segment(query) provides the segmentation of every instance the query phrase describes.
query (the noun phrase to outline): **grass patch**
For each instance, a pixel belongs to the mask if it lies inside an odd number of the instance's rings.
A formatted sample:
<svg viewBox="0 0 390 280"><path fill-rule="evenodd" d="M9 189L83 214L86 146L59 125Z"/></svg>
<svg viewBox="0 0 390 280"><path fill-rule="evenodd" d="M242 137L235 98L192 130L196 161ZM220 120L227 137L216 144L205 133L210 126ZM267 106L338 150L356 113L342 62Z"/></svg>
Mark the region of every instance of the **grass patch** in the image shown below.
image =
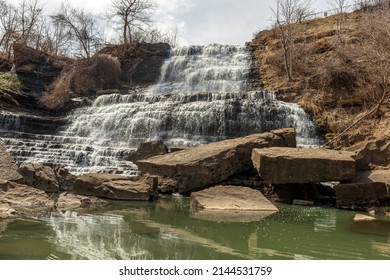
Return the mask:
<svg viewBox="0 0 390 280"><path fill-rule="evenodd" d="M94 95L98 89L99 90L113 88L117 88L121 71L120 63L118 59L109 55L97 55L89 59L85 59L77 61L72 65L65 68L57 79L53 83L47 91L43 93L43 94L39 101L42 105L49 109L55 110L63 108L68 103L70 99L79 96L83 96Z"/></svg>

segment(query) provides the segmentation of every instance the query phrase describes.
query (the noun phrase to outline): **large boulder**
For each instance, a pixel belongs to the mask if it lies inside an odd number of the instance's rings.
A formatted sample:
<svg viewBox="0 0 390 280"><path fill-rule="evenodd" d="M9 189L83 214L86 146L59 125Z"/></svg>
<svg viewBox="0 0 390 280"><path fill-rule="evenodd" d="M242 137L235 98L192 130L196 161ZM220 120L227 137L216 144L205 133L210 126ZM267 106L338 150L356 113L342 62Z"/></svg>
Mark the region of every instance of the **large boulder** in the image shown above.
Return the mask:
<svg viewBox="0 0 390 280"><path fill-rule="evenodd" d="M317 149L308 149L286 148L275 147L267 149L254 149L252 155L253 163L263 180L272 184L303 183L328 182L335 181L341 181L350 179L355 176L355 161L352 157L354 153L331 150Z"/></svg>
<svg viewBox="0 0 390 280"><path fill-rule="evenodd" d="M67 211L71 210L75 211L86 210L92 210L107 206L110 204L108 201L95 197L91 196L86 196L74 194L75 193L63 192L65 193L61 193L57 201L57 209L61 211Z"/></svg>
<svg viewBox="0 0 390 280"><path fill-rule="evenodd" d="M339 208L351 209L356 210L365 210L372 206L379 206L382 204L381 201L385 201L389 199L387 192L386 186L384 183L376 182L370 182L366 183L346 183L340 184L334 187L336 195L336 206Z"/></svg>
<svg viewBox="0 0 390 280"><path fill-rule="evenodd" d="M132 200L147 201L153 199L157 194L157 178L152 176L134 177L129 177L120 175L101 173L97 174L85 174L76 178L74 188L74 192L81 195L93 196L116 200Z"/></svg>
<svg viewBox="0 0 390 280"><path fill-rule="evenodd" d="M28 214L36 214L45 212L53 210L54 206L54 201L49 198L47 194L43 191L32 187L11 182L2 180L0 180L0 203L5 204L12 208L16 210L19 215Z"/></svg>
<svg viewBox="0 0 390 280"><path fill-rule="evenodd" d="M361 214L355 214L355 217L354 215L353 221L357 222L368 221L372 221L376 220L375 217L370 216Z"/></svg>
<svg viewBox="0 0 390 280"><path fill-rule="evenodd" d="M129 156L128 160L134 162L152 157L153 156L162 155L168 153L168 149L164 143L163 141L159 140L157 141L153 141L145 142L140 144L136 151L129 155Z"/></svg>
<svg viewBox="0 0 390 280"><path fill-rule="evenodd" d="M356 169L359 171L364 171L374 169L378 167L382 168L385 167L390 167L390 139L383 139L372 141L366 142L362 142L352 147L348 148L348 151L352 151L356 153L355 157L356 161Z"/></svg>
<svg viewBox="0 0 390 280"><path fill-rule="evenodd" d="M336 196L336 206L340 208L365 210L373 206L390 205L390 170L377 170L373 171L360 172L351 180L335 186L334 188Z"/></svg>
<svg viewBox="0 0 390 280"><path fill-rule="evenodd" d="M54 171L51 167L42 165L37 163L24 162L19 167L18 171L23 177L26 184L32 187L42 190L46 192L59 192L59 186L56 175Z"/></svg>
<svg viewBox="0 0 390 280"><path fill-rule="evenodd" d="M14 160L9 154L6 149L6 147L2 140L0 138L0 180L2 180L20 182L24 179L23 178L17 171L17 167Z"/></svg>
<svg viewBox="0 0 390 280"><path fill-rule="evenodd" d="M260 191L245 187L224 185L226 186L219 185L214 187L197 192L193 192L190 197L192 206L202 209L194 214L194 217L201 219L220 221L228 221L230 222L237 221L241 222L246 221L255 221L277 212L278 210Z"/></svg>
<svg viewBox="0 0 390 280"><path fill-rule="evenodd" d="M244 137L216 142L210 144L150 158L146 160L142 160L137 162L139 168L141 172L159 176L159 187L162 192L177 192L184 193L202 189L219 183L226 180L232 175L246 171L253 167L250 157L251 157L252 149L276 146L286 146L285 138L278 135L280 131L277 134L270 132L259 134L255 134ZM285 134L295 134L294 129L286 129Z"/></svg>

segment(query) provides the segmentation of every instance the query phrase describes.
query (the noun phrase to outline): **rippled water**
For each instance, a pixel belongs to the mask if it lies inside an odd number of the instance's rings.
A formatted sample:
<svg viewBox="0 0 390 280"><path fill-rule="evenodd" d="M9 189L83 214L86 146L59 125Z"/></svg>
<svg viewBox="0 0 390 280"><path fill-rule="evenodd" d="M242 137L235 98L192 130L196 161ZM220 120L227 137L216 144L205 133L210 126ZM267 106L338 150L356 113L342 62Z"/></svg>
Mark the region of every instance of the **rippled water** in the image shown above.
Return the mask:
<svg viewBox="0 0 390 280"><path fill-rule="evenodd" d="M375 222L353 223L353 217L355 213L333 209L310 208L280 205L281 212L253 222L220 222L201 219L190 210L187 198L173 198L147 203L119 203L103 211L84 214L78 214L74 212L58 213L36 220L22 220L0 225L0 259L213 259L390 259L390 219L383 218Z"/></svg>

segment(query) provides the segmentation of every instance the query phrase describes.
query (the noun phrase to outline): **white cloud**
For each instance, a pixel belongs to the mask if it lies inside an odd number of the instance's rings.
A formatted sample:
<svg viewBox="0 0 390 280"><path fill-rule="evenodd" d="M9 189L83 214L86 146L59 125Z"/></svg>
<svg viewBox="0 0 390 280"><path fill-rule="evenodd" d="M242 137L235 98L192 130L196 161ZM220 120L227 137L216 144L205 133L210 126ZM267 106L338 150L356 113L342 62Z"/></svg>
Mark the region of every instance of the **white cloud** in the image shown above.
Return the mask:
<svg viewBox="0 0 390 280"><path fill-rule="evenodd" d="M268 28L271 24L271 20L272 15L270 7L275 5L275 0L154 0L158 6L153 15L156 23L160 28L167 30L177 28L181 37L181 44L209 44L215 42L225 44L243 44L247 41L251 40L253 33L261 29ZM60 2L68 2L73 6L78 7L97 14L105 12L111 0L42 0L42 3L46 3L45 9L50 13L60 6ZM318 12L329 8L328 0L313 0L314 7ZM23 0L6 0L12 3L20 2Z"/></svg>

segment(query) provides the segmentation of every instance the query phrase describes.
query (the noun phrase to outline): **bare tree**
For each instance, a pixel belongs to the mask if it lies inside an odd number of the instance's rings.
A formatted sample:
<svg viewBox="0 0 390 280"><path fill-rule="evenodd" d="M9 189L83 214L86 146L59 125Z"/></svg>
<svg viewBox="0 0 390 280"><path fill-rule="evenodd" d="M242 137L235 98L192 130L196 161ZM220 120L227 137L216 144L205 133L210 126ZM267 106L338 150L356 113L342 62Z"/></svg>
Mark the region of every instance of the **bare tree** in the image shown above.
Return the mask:
<svg viewBox="0 0 390 280"><path fill-rule="evenodd" d="M10 58L12 47L13 42L17 40L18 36L18 29L17 12L14 6L8 4L4 1L0 1L0 27L1 33L0 46L7 54L8 58Z"/></svg>
<svg viewBox="0 0 390 280"><path fill-rule="evenodd" d="M281 38L281 43L283 48L284 54L284 64L286 73L289 81L293 80L294 49L294 43L296 36L296 31L298 24L302 22L306 17L312 13L311 8L312 0L276 0L276 9L272 10L274 14L277 28L279 29Z"/></svg>
<svg viewBox="0 0 390 280"><path fill-rule="evenodd" d="M67 27L64 22L59 21L53 21L50 25L46 25L43 31L44 40L41 45L42 50L50 54L55 55L67 54L70 48L70 44L72 37L72 32Z"/></svg>
<svg viewBox="0 0 390 280"><path fill-rule="evenodd" d="M143 32L150 25L151 21L151 16L150 11L155 8L155 4L150 0L112 0L109 8L107 13L107 17L112 20L118 24L122 34L122 39L124 44L132 43L138 40L139 36L138 34Z"/></svg>
<svg viewBox="0 0 390 280"><path fill-rule="evenodd" d="M331 0L330 5L336 10L337 14L337 30L340 44L345 44L344 32L346 17L345 15L346 9L350 4L350 0Z"/></svg>
<svg viewBox="0 0 390 280"><path fill-rule="evenodd" d="M62 4L58 13L51 16L54 25L56 25L61 28L65 27L66 31L62 30L62 36L69 36L76 43L77 53L76 55L83 57L90 58L94 51L95 52L101 41L102 36L99 30L97 19L92 14L88 13L83 10L74 8L67 4Z"/></svg>
<svg viewBox="0 0 390 280"><path fill-rule="evenodd" d="M179 33L177 28L170 28L165 30L157 28L158 27L152 27L140 32L135 32L134 36L133 37L135 42L156 43L167 43L172 47L178 46L180 38L179 37Z"/></svg>
<svg viewBox="0 0 390 280"><path fill-rule="evenodd" d="M43 22L43 7L38 0L25 0L21 2L17 9L17 14L19 29L19 37L18 42L25 44L32 44L36 45L37 38L40 34Z"/></svg>

